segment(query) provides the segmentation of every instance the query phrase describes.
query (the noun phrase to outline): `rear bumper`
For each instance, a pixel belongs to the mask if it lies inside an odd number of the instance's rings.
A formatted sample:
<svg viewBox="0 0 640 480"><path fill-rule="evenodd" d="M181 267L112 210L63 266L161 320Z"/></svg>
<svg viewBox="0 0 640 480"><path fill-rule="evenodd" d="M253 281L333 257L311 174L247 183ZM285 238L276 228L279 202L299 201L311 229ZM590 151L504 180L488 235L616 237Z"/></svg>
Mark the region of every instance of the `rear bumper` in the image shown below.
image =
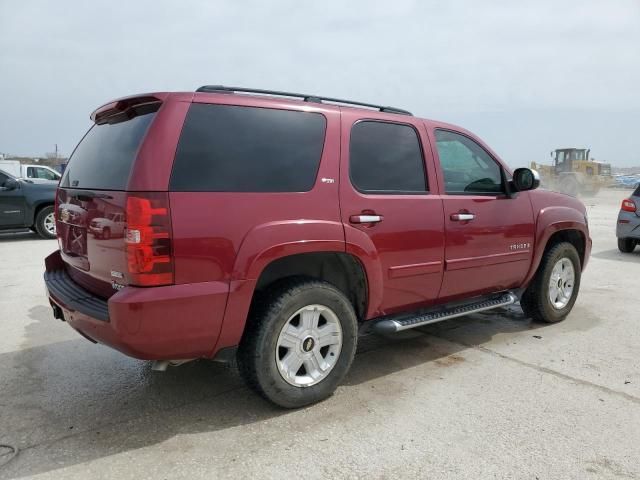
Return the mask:
<svg viewBox="0 0 640 480"><path fill-rule="evenodd" d="M96 296L76 284L67 273L59 252L57 250L46 259L45 283L49 299L57 316L62 316L67 323L88 339L111 347L135 358L151 360L160 359L184 359L211 356L219 336L229 289L228 282L203 282L191 284L144 288L125 287L106 300Z"/></svg>
<svg viewBox="0 0 640 480"><path fill-rule="evenodd" d="M632 212L621 211L618 217L616 229L616 234L618 238L633 238L640 239L640 217Z"/></svg>

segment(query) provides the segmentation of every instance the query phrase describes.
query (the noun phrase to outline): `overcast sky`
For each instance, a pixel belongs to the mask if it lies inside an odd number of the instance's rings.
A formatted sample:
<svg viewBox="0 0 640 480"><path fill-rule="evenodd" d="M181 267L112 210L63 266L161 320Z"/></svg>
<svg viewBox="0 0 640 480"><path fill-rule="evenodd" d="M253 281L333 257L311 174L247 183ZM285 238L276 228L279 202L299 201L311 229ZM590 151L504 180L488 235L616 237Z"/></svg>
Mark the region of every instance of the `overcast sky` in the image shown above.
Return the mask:
<svg viewBox="0 0 640 480"><path fill-rule="evenodd" d="M533 0L527 3L509 0L367 1L160 1L0 0L0 152L41 156L57 143L62 153L68 155L89 126L89 112L114 97L148 91L194 89L205 83L308 92L404 107L420 116L458 123L480 135L512 166L526 165L532 160L548 161L550 149L565 146L589 146L595 158L621 166L640 165L640 0Z"/></svg>

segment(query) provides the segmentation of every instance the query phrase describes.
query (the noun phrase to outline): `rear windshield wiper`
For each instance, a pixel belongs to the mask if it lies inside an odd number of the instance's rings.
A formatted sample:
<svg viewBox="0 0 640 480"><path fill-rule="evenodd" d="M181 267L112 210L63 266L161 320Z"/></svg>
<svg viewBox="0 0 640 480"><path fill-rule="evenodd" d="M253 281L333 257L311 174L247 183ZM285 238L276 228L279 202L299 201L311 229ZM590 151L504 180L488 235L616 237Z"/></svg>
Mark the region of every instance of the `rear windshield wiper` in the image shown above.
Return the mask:
<svg viewBox="0 0 640 480"><path fill-rule="evenodd" d="M112 199L113 197L109 195L102 193L98 193L91 191L80 191L72 193L70 196L79 200L84 201L89 201L95 198L108 199Z"/></svg>

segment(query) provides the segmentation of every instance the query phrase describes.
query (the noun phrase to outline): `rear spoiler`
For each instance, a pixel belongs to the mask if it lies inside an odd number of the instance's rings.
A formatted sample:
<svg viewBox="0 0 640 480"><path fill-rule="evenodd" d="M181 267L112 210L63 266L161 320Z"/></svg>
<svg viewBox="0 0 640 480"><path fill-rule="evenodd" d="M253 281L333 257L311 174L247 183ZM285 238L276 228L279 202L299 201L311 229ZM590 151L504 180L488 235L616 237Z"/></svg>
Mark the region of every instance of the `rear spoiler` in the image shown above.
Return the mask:
<svg viewBox="0 0 640 480"><path fill-rule="evenodd" d="M107 123L111 124L125 121L145 113L149 113L158 109L166 95L149 94L125 97L106 104L93 111L89 118L96 124L99 125Z"/></svg>

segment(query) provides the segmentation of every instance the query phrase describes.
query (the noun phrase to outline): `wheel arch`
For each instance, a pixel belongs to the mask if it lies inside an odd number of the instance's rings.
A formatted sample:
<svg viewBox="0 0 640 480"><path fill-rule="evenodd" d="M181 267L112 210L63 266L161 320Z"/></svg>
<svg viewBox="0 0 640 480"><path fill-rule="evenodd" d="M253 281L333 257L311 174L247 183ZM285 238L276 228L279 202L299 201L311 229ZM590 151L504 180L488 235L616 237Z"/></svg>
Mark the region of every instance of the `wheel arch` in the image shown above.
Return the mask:
<svg viewBox="0 0 640 480"><path fill-rule="evenodd" d="M351 303L359 320L363 320L366 314L368 299L368 283L364 267L356 257L344 252L312 252L284 256L274 260L264 267L256 283L255 291L259 292L267 289L276 283L290 277L302 277L324 281L333 285L344 294Z"/></svg>
<svg viewBox="0 0 640 480"><path fill-rule="evenodd" d="M49 206L55 207L55 200L48 201L50 200L42 200L32 205L30 216L25 223L30 226L34 226L36 221L37 217L41 210Z"/></svg>
<svg viewBox="0 0 640 480"><path fill-rule="evenodd" d="M583 225L572 222L558 222L546 227L536 243L537 247L535 250L533 262L524 283L524 287L528 286L540 266L543 257L546 252L554 246L560 243L565 242L572 243L578 252L581 264L581 268L584 269L588 260L588 255L590 250L588 233Z"/></svg>
<svg viewBox="0 0 640 480"><path fill-rule="evenodd" d="M365 266L358 258L341 250L305 251L292 252L273 258L263 263L257 277L231 281L229 294L218 342L211 354L212 356L221 350L239 345L245 330L251 306L257 294L277 282L295 276L326 281L342 291L352 304L359 320L365 319L369 297L369 282Z"/></svg>
<svg viewBox="0 0 640 480"><path fill-rule="evenodd" d="M240 244L229 283L229 294L220 333L212 355L222 349L238 345L243 334L255 292L279 279L289 276L303 276L328 281L346 294L353 304L359 320L370 317L371 304L379 303L382 292L380 273L376 268L376 254L364 245L358 249L356 245L345 244L344 225L338 221L314 220L290 220L267 223L257 226L246 235Z"/></svg>

